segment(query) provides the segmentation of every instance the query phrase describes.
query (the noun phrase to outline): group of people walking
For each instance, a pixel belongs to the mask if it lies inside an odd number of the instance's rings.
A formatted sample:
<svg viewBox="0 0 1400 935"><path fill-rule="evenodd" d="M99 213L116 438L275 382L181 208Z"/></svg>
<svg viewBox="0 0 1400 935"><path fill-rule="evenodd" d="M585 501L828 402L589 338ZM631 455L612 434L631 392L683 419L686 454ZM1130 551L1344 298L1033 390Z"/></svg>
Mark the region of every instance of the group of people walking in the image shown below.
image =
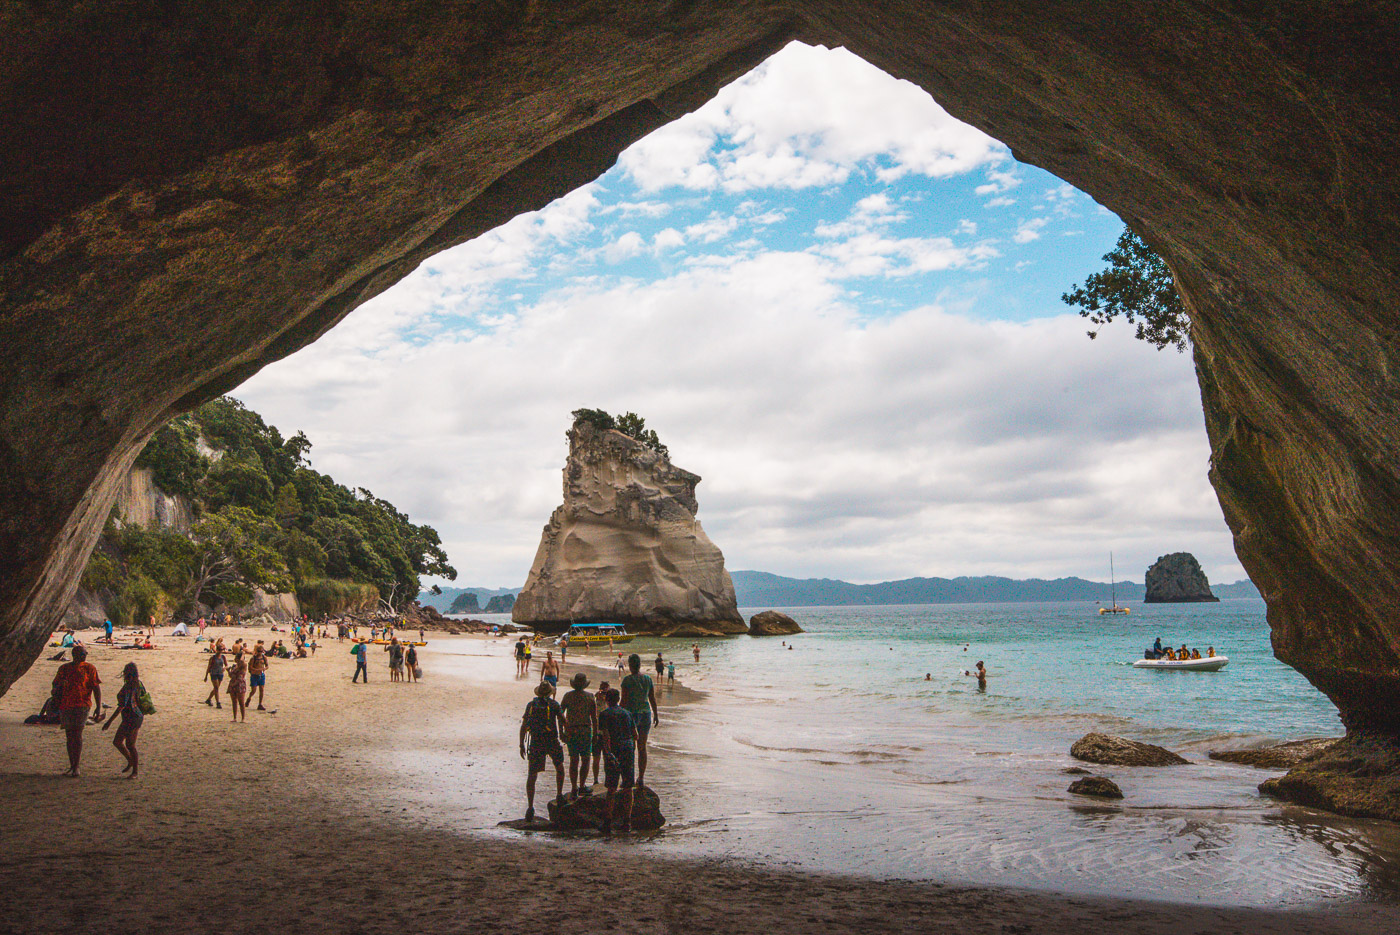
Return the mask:
<svg viewBox="0 0 1400 935"><path fill-rule="evenodd" d="M203 703L221 709L220 689L227 675L227 692L232 710L232 721L245 723L247 706L256 692L257 698L256 710L267 710L264 703L268 666L268 652L261 639L250 650L241 638L235 641L230 650L225 649L223 638L219 638L210 651L212 655L207 663L204 679L213 687ZM225 657L230 652L234 660L230 664ZM245 660L245 654L251 657Z"/></svg>
<svg viewBox="0 0 1400 935"><path fill-rule="evenodd" d="M102 722L101 680L95 666L87 661L87 650L80 644L73 644L72 660L59 667L53 680L49 705L56 707L65 734L69 766L64 776L78 777L83 746L83 732L86 725ZM127 763L121 771L136 779L139 769L139 755L136 742L146 714L154 711L151 700L140 680L138 668L134 662L127 662L122 671L122 684L117 693L116 704L101 728L106 731L119 716L120 722L112 743Z"/></svg>
<svg viewBox="0 0 1400 935"><path fill-rule="evenodd" d="M651 729L659 724L654 681L641 672L641 657L633 653L627 661L630 672L616 689L604 681L595 694L588 693L589 677L580 671L571 678L571 689L558 703L554 699L558 678L558 664L549 653L542 667L542 678L524 712L519 732L520 754L528 765L526 821L533 821L536 780L548 760L555 764L557 801L565 801L563 755L567 744L571 800L594 792L588 781L590 770L596 786L601 764L606 794L604 834L611 834L615 816L620 831L630 831L635 789L643 788L647 764L647 742Z"/></svg>
<svg viewBox="0 0 1400 935"><path fill-rule="evenodd" d="M410 641L401 642L395 635L383 647L383 651L387 652L391 682L417 682L421 677L417 647ZM364 684L368 684L368 669L367 658L369 642L357 640L350 651L356 660L356 667L352 679L352 683L358 683L363 675Z"/></svg>

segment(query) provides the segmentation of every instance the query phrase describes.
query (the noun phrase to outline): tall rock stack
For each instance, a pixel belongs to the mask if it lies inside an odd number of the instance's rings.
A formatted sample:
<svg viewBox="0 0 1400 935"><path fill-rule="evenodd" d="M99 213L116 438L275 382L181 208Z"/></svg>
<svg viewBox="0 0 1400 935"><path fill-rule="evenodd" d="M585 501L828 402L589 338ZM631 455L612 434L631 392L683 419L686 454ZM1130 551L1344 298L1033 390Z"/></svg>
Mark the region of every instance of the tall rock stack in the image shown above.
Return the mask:
<svg viewBox="0 0 1400 935"><path fill-rule="evenodd" d="M1185 552L1163 555L1146 571L1144 603L1170 603L1215 602L1220 600L1212 594L1207 577L1192 554Z"/></svg>
<svg viewBox="0 0 1400 935"><path fill-rule="evenodd" d="M570 449L564 472L564 501L547 523L529 577L513 608L513 621L546 632L561 632L574 623L620 622L633 632L687 636L744 633L748 628L737 609L735 592L720 551L707 537L696 517L695 488L701 477L672 465L667 456L622 433L578 421L569 432Z"/></svg>

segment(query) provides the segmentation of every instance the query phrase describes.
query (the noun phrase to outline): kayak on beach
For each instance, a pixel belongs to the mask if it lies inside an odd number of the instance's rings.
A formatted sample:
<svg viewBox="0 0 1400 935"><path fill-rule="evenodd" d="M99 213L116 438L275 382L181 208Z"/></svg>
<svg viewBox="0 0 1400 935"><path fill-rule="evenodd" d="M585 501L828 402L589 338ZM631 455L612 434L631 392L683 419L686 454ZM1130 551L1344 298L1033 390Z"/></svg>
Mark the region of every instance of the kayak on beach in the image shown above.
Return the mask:
<svg viewBox="0 0 1400 935"><path fill-rule="evenodd" d="M1217 671L1229 663L1228 657L1222 656L1182 660L1158 659L1141 659L1134 662L1133 667L1137 668L1166 669L1190 671Z"/></svg>

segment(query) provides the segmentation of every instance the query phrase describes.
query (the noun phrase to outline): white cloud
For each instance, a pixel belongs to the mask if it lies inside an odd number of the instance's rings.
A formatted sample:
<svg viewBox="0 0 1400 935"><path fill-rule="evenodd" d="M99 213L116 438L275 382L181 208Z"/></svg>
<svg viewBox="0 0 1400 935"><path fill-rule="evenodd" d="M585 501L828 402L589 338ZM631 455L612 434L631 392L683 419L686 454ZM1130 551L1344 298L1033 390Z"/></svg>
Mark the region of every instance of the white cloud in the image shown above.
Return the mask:
<svg viewBox="0 0 1400 935"><path fill-rule="evenodd" d="M886 183L911 173L939 179L1005 160L1005 148L987 135L951 117L917 86L893 78L843 49L827 49L791 43L748 75L730 85L702 108L641 140L621 155L620 165L643 190L656 191L670 186L738 192L764 188L798 189L842 184L854 170L867 170Z"/></svg>
<svg viewBox="0 0 1400 935"><path fill-rule="evenodd" d="M627 231L615 241L607 245L602 252L606 263L615 264L639 255L644 251L645 247L643 239L640 234L635 231Z"/></svg>
<svg viewBox="0 0 1400 935"><path fill-rule="evenodd" d="M325 340L266 370L237 394L285 430L310 429L316 466L345 482L368 487L441 531L454 562L472 584L519 584L534 553L541 525L558 500L567 412L584 405L642 412L670 445L677 463L701 474L701 518L733 567L873 580L919 574L1096 574L1110 544L1127 565L1148 563L1168 548L1189 548L1214 577L1231 581L1240 573L1205 473L1208 454L1190 358L1157 352L1115 328L1089 343L1075 315L1016 324L978 321L929 306L872 322L851 305L840 280L862 261L863 242L854 242L854 256L835 258L813 252L764 252L751 257L709 257L657 282L559 289L481 333L414 345L393 334L396 304L414 299L388 293L351 315L346 324L361 344ZM890 264L959 262L946 244L931 243L926 257L880 246L863 255L876 273ZM356 332L359 319L381 322Z"/></svg>
<svg viewBox="0 0 1400 935"><path fill-rule="evenodd" d="M1026 220L1020 223L1013 237L1014 242L1018 244L1026 244L1041 238L1041 231L1048 222L1048 218L1040 217Z"/></svg>

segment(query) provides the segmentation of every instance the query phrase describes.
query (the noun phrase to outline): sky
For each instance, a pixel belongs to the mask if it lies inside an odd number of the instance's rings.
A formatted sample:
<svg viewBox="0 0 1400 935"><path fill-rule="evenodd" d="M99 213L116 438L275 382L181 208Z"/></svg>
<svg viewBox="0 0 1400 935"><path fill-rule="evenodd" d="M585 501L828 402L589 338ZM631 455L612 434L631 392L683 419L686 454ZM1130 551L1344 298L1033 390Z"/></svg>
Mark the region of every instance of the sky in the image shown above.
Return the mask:
<svg viewBox="0 0 1400 935"><path fill-rule="evenodd" d="M306 431L314 466L350 487L364 486L440 532L461 584L498 587L523 585L545 522L560 500L570 411L582 407L639 412L670 448L673 463L702 475L699 518L730 568L869 582L916 576L1086 577L1106 581L1111 549L1121 578L1137 578L1162 553L1190 550L1216 583L1244 577L1206 474L1209 454L1191 356L1137 342L1126 323L1104 327L1095 339L1060 295L1098 269L1123 227L1117 217L1053 175L1014 160L1006 146L948 115L920 88L888 76L848 52L793 43L691 114L638 141L597 181L430 260L306 349L262 371L233 393L286 433Z"/></svg>

